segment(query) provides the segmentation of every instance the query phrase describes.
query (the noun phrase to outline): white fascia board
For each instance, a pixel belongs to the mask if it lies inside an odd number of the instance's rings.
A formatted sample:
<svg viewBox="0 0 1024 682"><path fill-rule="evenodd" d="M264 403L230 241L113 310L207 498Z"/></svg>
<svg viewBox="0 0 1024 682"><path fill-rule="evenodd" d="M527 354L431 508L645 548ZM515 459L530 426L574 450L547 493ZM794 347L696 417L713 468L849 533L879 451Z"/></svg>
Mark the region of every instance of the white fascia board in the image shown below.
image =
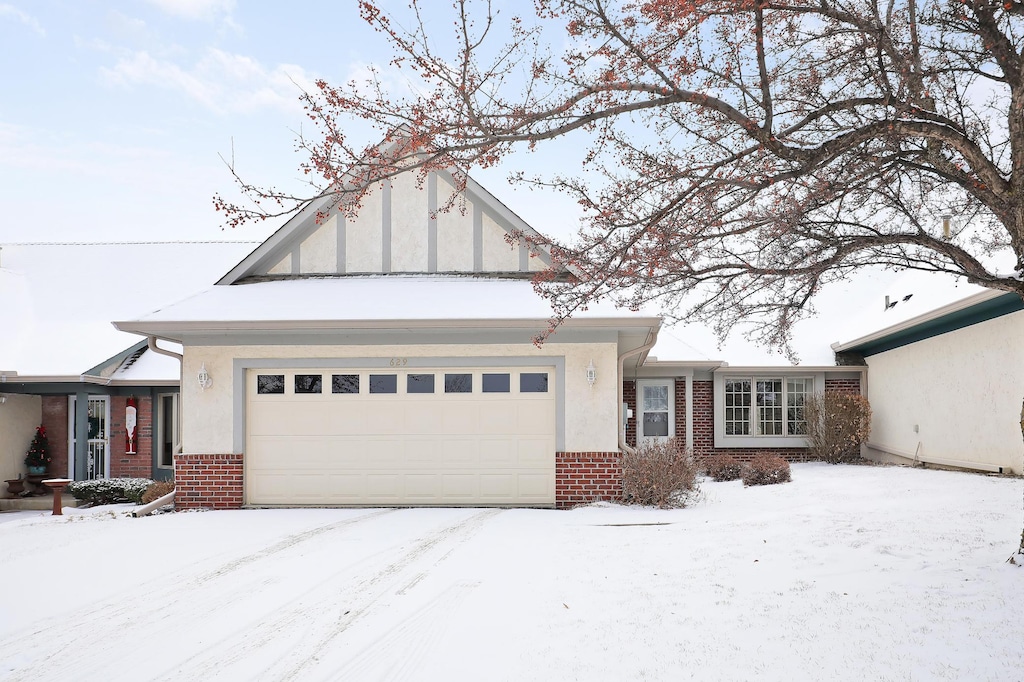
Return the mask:
<svg viewBox="0 0 1024 682"><path fill-rule="evenodd" d="M1006 294L1008 292L992 289L988 289L904 321L884 328L850 341L833 343L830 347L836 352L840 352L886 338L891 335L904 331L928 322L973 306Z"/></svg>
<svg viewBox="0 0 1024 682"><path fill-rule="evenodd" d="M718 374L790 374L832 372L851 372L863 374L867 370L867 366L857 365L829 365L825 366L783 365L770 365L766 366L724 366L711 370Z"/></svg>
<svg viewBox="0 0 1024 682"><path fill-rule="evenodd" d="M121 380L91 375L23 375L11 379L9 383L39 384L44 383L76 383L109 386L178 386L180 381L171 379L135 380Z"/></svg>
<svg viewBox="0 0 1024 682"><path fill-rule="evenodd" d="M324 331L353 330L480 329L546 329L550 323L548 318L529 318L525 319L459 319L415 320L336 320L196 321L116 321L112 323L118 330L145 336L151 336L170 341L181 342L180 334L204 332L269 331ZM660 328L661 318L625 318L594 318L572 319L563 322L558 328L620 330Z"/></svg>
<svg viewBox="0 0 1024 682"><path fill-rule="evenodd" d="M687 361L683 360L673 361L665 360L648 360L643 365L644 368L657 369L708 369L713 370L726 366L725 361L713 360Z"/></svg>

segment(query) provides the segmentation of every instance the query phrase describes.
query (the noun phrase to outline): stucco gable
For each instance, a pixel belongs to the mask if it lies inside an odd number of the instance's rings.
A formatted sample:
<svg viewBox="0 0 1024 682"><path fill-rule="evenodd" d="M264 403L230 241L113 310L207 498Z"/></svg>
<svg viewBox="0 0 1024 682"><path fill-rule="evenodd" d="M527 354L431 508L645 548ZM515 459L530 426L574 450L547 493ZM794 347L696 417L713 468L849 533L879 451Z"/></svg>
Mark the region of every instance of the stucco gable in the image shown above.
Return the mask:
<svg viewBox="0 0 1024 682"><path fill-rule="evenodd" d="M538 233L478 183L467 177L465 189L457 194L457 182L449 171L431 171L424 177L415 169L372 187L363 198L357 216L348 216L336 207L331 209L329 197L310 203L217 283L232 284L250 278L392 274L428 274L447 273L525 276L551 266L551 256L545 248L530 248L509 237L519 233L538 238ZM454 206L446 211L438 211L455 195Z"/></svg>

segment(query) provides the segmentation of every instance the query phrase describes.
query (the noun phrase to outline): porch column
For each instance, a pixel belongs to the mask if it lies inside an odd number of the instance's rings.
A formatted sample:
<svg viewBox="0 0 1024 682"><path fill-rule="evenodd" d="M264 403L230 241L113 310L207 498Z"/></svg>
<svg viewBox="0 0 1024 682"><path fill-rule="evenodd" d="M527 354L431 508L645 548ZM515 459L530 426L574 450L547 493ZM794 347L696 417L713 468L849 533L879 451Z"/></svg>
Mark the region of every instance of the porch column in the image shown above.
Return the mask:
<svg viewBox="0 0 1024 682"><path fill-rule="evenodd" d="M74 470L76 480L85 480L87 476L88 444L88 401L89 395L83 391L76 392L74 428L75 437Z"/></svg>

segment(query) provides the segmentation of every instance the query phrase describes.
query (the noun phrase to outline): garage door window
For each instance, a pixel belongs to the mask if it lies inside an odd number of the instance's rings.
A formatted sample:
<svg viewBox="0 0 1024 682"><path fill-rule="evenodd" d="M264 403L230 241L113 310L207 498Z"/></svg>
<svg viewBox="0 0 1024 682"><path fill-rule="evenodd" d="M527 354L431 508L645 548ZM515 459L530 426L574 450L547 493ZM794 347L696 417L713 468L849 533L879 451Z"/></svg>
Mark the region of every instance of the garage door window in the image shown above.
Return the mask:
<svg viewBox="0 0 1024 682"><path fill-rule="evenodd" d="M434 393L434 374L409 374L407 377L407 393L412 394L430 394Z"/></svg>
<svg viewBox="0 0 1024 682"><path fill-rule="evenodd" d="M445 374L445 393L472 393L472 374Z"/></svg>
<svg viewBox="0 0 1024 682"><path fill-rule="evenodd" d="M485 393L510 393L510 376L508 373L496 374L490 374L484 373L482 376L482 391Z"/></svg>
<svg viewBox="0 0 1024 682"><path fill-rule="evenodd" d="M284 375L257 375L257 394L284 394Z"/></svg>
<svg viewBox="0 0 1024 682"><path fill-rule="evenodd" d="M546 393L548 390L548 373L520 373L520 393Z"/></svg>
<svg viewBox="0 0 1024 682"><path fill-rule="evenodd" d="M336 374L332 376L332 393L337 394L359 394L359 375L353 375L349 374L343 375Z"/></svg>
<svg viewBox="0 0 1024 682"><path fill-rule="evenodd" d="M397 375L392 374L386 375L375 375L371 374L369 377L369 392L372 394L392 394L397 393Z"/></svg>
<svg viewBox="0 0 1024 682"><path fill-rule="evenodd" d="M294 392L297 394L318 394L322 393L322 375L318 374L297 374L294 378Z"/></svg>

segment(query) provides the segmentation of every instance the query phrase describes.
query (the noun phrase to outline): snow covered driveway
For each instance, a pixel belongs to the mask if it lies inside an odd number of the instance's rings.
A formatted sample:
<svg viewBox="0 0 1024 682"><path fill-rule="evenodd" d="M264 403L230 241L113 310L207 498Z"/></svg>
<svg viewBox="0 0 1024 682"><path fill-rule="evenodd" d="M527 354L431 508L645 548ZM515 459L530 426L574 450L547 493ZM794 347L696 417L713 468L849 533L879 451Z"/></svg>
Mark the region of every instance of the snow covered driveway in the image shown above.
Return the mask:
<svg viewBox="0 0 1024 682"><path fill-rule="evenodd" d="M1016 546L1022 522L1022 480L916 469L794 465L792 484L745 489L738 483L705 483L703 500L693 508L675 511L599 506L568 511L474 509L246 510L125 518L122 506L58 517L35 514L1 515L0 679L9 680L788 680L1021 680L1024 571L1002 563Z"/></svg>

